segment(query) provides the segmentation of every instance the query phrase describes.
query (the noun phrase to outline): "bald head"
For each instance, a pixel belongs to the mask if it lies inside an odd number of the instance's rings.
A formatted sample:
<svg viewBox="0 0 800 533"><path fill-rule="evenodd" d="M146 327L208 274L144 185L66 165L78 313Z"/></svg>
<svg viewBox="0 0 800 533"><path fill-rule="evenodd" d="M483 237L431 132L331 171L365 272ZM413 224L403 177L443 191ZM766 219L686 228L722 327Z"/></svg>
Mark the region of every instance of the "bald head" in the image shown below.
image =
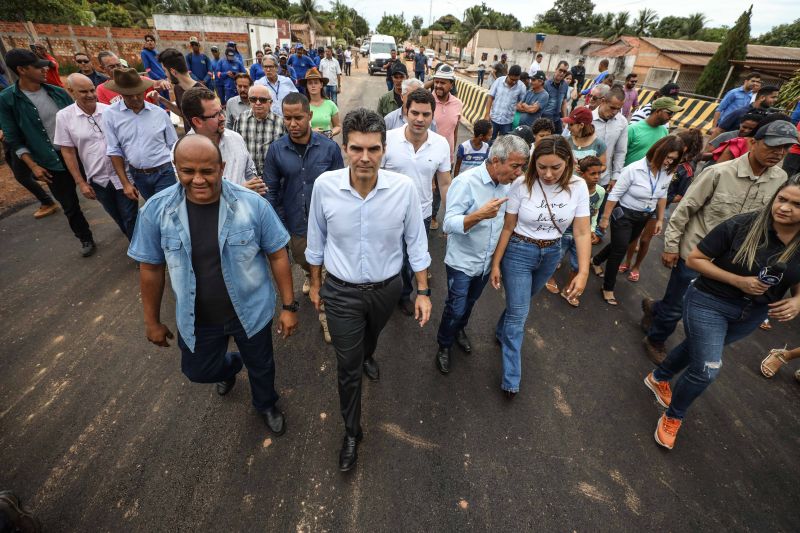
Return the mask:
<svg viewBox="0 0 800 533"><path fill-rule="evenodd" d="M222 164L222 157L219 148L208 137L201 135L184 135L175 145L173 153L175 158L173 162L177 168L179 163L185 159L191 160L196 159L207 159L213 163Z"/></svg>
<svg viewBox="0 0 800 533"><path fill-rule="evenodd" d="M254 85L249 89L248 96L252 112L257 119L262 120L271 112L272 96L266 86L260 85Z"/></svg>
<svg viewBox="0 0 800 533"><path fill-rule="evenodd" d="M67 90L75 101L79 108L88 114L94 114L97 104L97 100L94 83L88 77L80 73L73 73L68 76L67 81Z"/></svg>
<svg viewBox="0 0 800 533"><path fill-rule="evenodd" d="M186 135L177 142L174 148L174 163L179 181L185 191L187 200L196 204L208 204L218 201L222 190L222 178L224 166L219 148L207 136L196 134Z"/></svg>
<svg viewBox="0 0 800 533"><path fill-rule="evenodd" d="M77 88L84 87L88 84L93 86L92 81L88 77L81 73L76 72L69 75L67 79L67 87L70 91Z"/></svg>

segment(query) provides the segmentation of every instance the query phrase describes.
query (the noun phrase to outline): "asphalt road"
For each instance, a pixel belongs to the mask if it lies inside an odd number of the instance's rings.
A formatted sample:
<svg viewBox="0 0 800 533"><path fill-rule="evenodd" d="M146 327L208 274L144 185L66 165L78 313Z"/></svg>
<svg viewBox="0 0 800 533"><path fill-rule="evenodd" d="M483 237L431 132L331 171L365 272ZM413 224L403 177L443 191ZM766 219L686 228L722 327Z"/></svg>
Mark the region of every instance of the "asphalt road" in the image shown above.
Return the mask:
<svg viewBox="0 0 800 533"><path fill-rule="evenodd" d="M136 268L125 255L126 240L96 203L83 202L99 246L96 256L83 259L62 215L34 221L30 207L0 221L0 313L4 326L0 332L0 489L14 489L52 531L521 531L720 530L797 531L800 520L798 477L800 473L800 386L786 368L772 381L760 376L758 365L768 348L800 344L797 323L756 333L726 350L722 376L691 409L674 451L668 452L654 444L653 433L660 409L641 380L651 368L640 347L639 301L644 295L659 296L666 284L667 271L657 264L658 241L638 284L619 281L620 308L608 308L600 299L598 278L592 278L579 310L547 292L535 297L526 329L521 394L510 404L499 395L501 360L491 334L503 305L503 295L488 287L468 328L476 349L470 357L456 351L451 375L443 377L434 369L435 337L445 294L444 237L432 233L434 312L432 322L422 329L398 312L383 332L377 355L382 370L381 382L365 384L363 421L366 432L357 469L343 476L336 467L343 426L338 412L334 349L324 344L312 308L305 302L300 312L302 331L287 341L276 340L277 381L288 423L287 435L272 438L251 406L246 378L226 398L217 397L213 386L192 384L180 373L178 349L153 347L144 338ZM367 78L362 72L344 80L343 112L360 104L373 108L385 88L382 77ZM174 331L174 299L165 297L163 316Z"/></svg>

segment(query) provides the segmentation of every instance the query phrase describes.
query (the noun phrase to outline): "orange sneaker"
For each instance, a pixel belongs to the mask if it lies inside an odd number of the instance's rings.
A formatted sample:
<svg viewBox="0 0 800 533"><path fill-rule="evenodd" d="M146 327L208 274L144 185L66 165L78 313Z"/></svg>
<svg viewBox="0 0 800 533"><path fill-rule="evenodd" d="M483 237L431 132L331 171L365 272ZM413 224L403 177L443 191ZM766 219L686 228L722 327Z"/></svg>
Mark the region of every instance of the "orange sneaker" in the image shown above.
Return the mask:
<svg viewBox="0 0 800 533"><path fill-rule="evenodd" d="M667 381L660 382L655 380L653 373L652 371L644 378L644 383L654 394L659 404L665 408L668 408L671 402L671 398L672 394L669 382Z"/></svg>
<svg viewBox="0 0 800 533"><path fill-rule="evenodd" d="M668 449L673 449L678 432L682 423L683 422L679 419L668 417L663 413L659 420L654 436L657 443L662 446Z"/></svg>
<svg viewBox="0 0 800 533"><path fill-rule="evenodd" d="M59 210L58 204L52 204L50 205L41 205L41 207L34 212L34 218L39 219L46 217L55 213Z"/></svg>

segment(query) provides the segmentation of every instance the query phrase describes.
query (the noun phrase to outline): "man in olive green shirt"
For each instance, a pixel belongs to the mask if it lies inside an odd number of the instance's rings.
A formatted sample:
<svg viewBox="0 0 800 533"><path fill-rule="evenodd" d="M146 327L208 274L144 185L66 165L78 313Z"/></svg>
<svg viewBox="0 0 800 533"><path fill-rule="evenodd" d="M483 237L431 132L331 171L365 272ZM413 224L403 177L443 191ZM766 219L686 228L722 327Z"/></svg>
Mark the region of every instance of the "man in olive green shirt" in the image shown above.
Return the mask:
<svg viewBox="0 0 800 533"><path fill-rule="evenodd" d="M797 138L796 129L787 121L776 121L760 127L751 143L750 151L736 159L715 165L702 172L693 182L670 218L665 231L662 264L673 269L662 301L655 302L647 297L642 303L643 310L642 327L647 333L644 343L648 357L658 365L666 355L664 344L675 328L682 315L682 305L685 292L697 273L686 266L686 260L699 241L720 223L735 215L760 209L769 203L777 190L787 179L787 174L778 165Z"/></svg>
<svg viewBox="0 0 800 533"><path fill-rule="evenodd" d="M682 110L672 98L662 97L655 100L652 104L652 111L646 120L641 121L631 124L628 128L628 144L625 162L626 166L645 157L648 150L659 140L669 134L666 124L670 121L674 113Z"/></svg>
<svg viewBox="0 0 800 533"><path fill-rule="evenodd" d="M377 111L381 116L385 116L395 110L402 106L402 83L408 76L408 72L406 66L401 62L398 61L392 64L392 80L394 85L393 90L384 94L379 100Z"/></svg>

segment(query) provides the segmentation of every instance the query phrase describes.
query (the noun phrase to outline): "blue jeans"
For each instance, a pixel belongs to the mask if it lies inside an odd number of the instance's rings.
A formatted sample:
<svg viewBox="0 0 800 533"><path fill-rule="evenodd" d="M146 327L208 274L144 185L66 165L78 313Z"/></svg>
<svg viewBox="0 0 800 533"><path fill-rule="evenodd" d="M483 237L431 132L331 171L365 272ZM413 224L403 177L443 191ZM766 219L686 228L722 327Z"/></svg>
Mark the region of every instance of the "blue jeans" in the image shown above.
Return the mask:
<svg viewBox="0 0 800 533"><path fill-rule="evenodd" d="M181 371L194 383L215 383L227 380L235 376L242 368L243 364L247 367L252 396L252 402L256 410L263 413L273 407L279 398L274 386L275 370L271 330L272 321L249 339L237 317L223 325L205 326L195 325L196 344L194 354L188 349L179 332L178 342L182 352ZM229 337L233 337L240 352L227 352Z"/></svg>
<svg viewBox="0 0 800 533"><path fill-rule="evenodd" d="M576 247L573 233L563 233L560 244L561 254L559 264L568 253L569 255L569 263L572 272L578 272L579 268Z"/></svg>
<svg viewBox="0 0 800 533"><path fill-rule="evenodd" d="M423 71L415 71L415 77L421 81L425 82L425 72Z"/></svg>
<svg viewBox="0 0 800 533"><path fill-rule="evenodd" d="M411 294L413 290L413 281L415 277L415 274L410 264L405 243L405 239L403 242L403 266L400 273L403 284L401 295L401 300L407 301L411 299ZM426 232L430 230L430 226L432 217L427 217L424 221Z"/></svg>
<svg viewBox="0 0 800 533"><path fill-rule="evenodd" d="M334 102L338 104L337 93L337 85L326 85L325 87L325 91L327 98Z"/></svg>
<svg viewBox="0 0 800 533"><path fill-rule="evenodd" d="M434 220L437 216L441 205L441 195L438 183L438 179L434 174L433 181L433 189L432 212L432 217Z"/></svg>
<svg viewBox="0 0 800 533"><path fill-rule="evenodd" d="M138 202L132 200L125 196L122 190L117 190L110 181L104 187L92 182L91 186L95 192L98 201L117 224L121 231L125 234L129 241L131 240L138 213Z"/></svg>
<svg viewBox="0 0 800 533"><path fill-rule="evenodd" d="M501 270L506 296L506 308L499 319L496 329L496 336L502 345L503 365L503 377L501 387L505 391L518 392L521 378L521 350L524 333L524 326L528 315L531 298L539 292L553 274L561 257L561 247L559 242L543 249L512 236L501 262Z"/></svg>
<svg viewBox="0 0 800 533"><path fill-rule="evenodd" d="M477 74L477 84L482 87L483 85L485 71L478 71Z"/></svg>
<svg viewBox="0 0 800 533"><path fill-rule="evenodd" d="M757 304L744 299L723 299L704 292L690 285L686 292L683 313L683 320L686 339L671 351L654 372L654 376L657 381L668 381L685 369L672 390L672 398L670 406L666 412L668 417L683 419L689 407L717 377L721 369L723 347L745 337L755 330L767 317L768 307L764 304Z"/></svg>
<svg viewBox="0 0 800 533"><path fill-rule="evenodd" d="M498 137L498 136L503 135L509 133L512 129L512 123L505 124L501 124L491 121L493 129L492 137L491 139L492 141Z"/></svg>
<svg viewBox="0 0 800 533"><path fill-rule="evenodd" d="M481 295L489 279L489 274L473 277L445 264L447 274L448 292L437 336L437 340L440 347L449 348L453 345L456 333L464 329L468 322L475 303Z"/></svg>
<svg viewBox="0 0 800 533"><path fill-rule="evenodd" d="M145 201L157 193L166 188L173 185L178 181L173 167L170 162L160 166L157 171L149 173L140 172L129 166L129 172L134 184Z"/></svg>
<svg viewBox="0 0 800 533"><path fill-rule="evenodd" d="M389 79L386 79L387 89L390 91L392 91L394 87L394 83L392 79L391 78L387 78Z"/></svg>
<svg viewBox="0 0 800 533"><path fill-rule="evenodd" d="M698 276L697 272L689 268L683 259L679 258L677 264L672 270L663 298L655 303L652 308L653 316L652 324L647 334L648 339L655 344L663 344L672 335L683 313L684 296L692 281Z"/></svg>

